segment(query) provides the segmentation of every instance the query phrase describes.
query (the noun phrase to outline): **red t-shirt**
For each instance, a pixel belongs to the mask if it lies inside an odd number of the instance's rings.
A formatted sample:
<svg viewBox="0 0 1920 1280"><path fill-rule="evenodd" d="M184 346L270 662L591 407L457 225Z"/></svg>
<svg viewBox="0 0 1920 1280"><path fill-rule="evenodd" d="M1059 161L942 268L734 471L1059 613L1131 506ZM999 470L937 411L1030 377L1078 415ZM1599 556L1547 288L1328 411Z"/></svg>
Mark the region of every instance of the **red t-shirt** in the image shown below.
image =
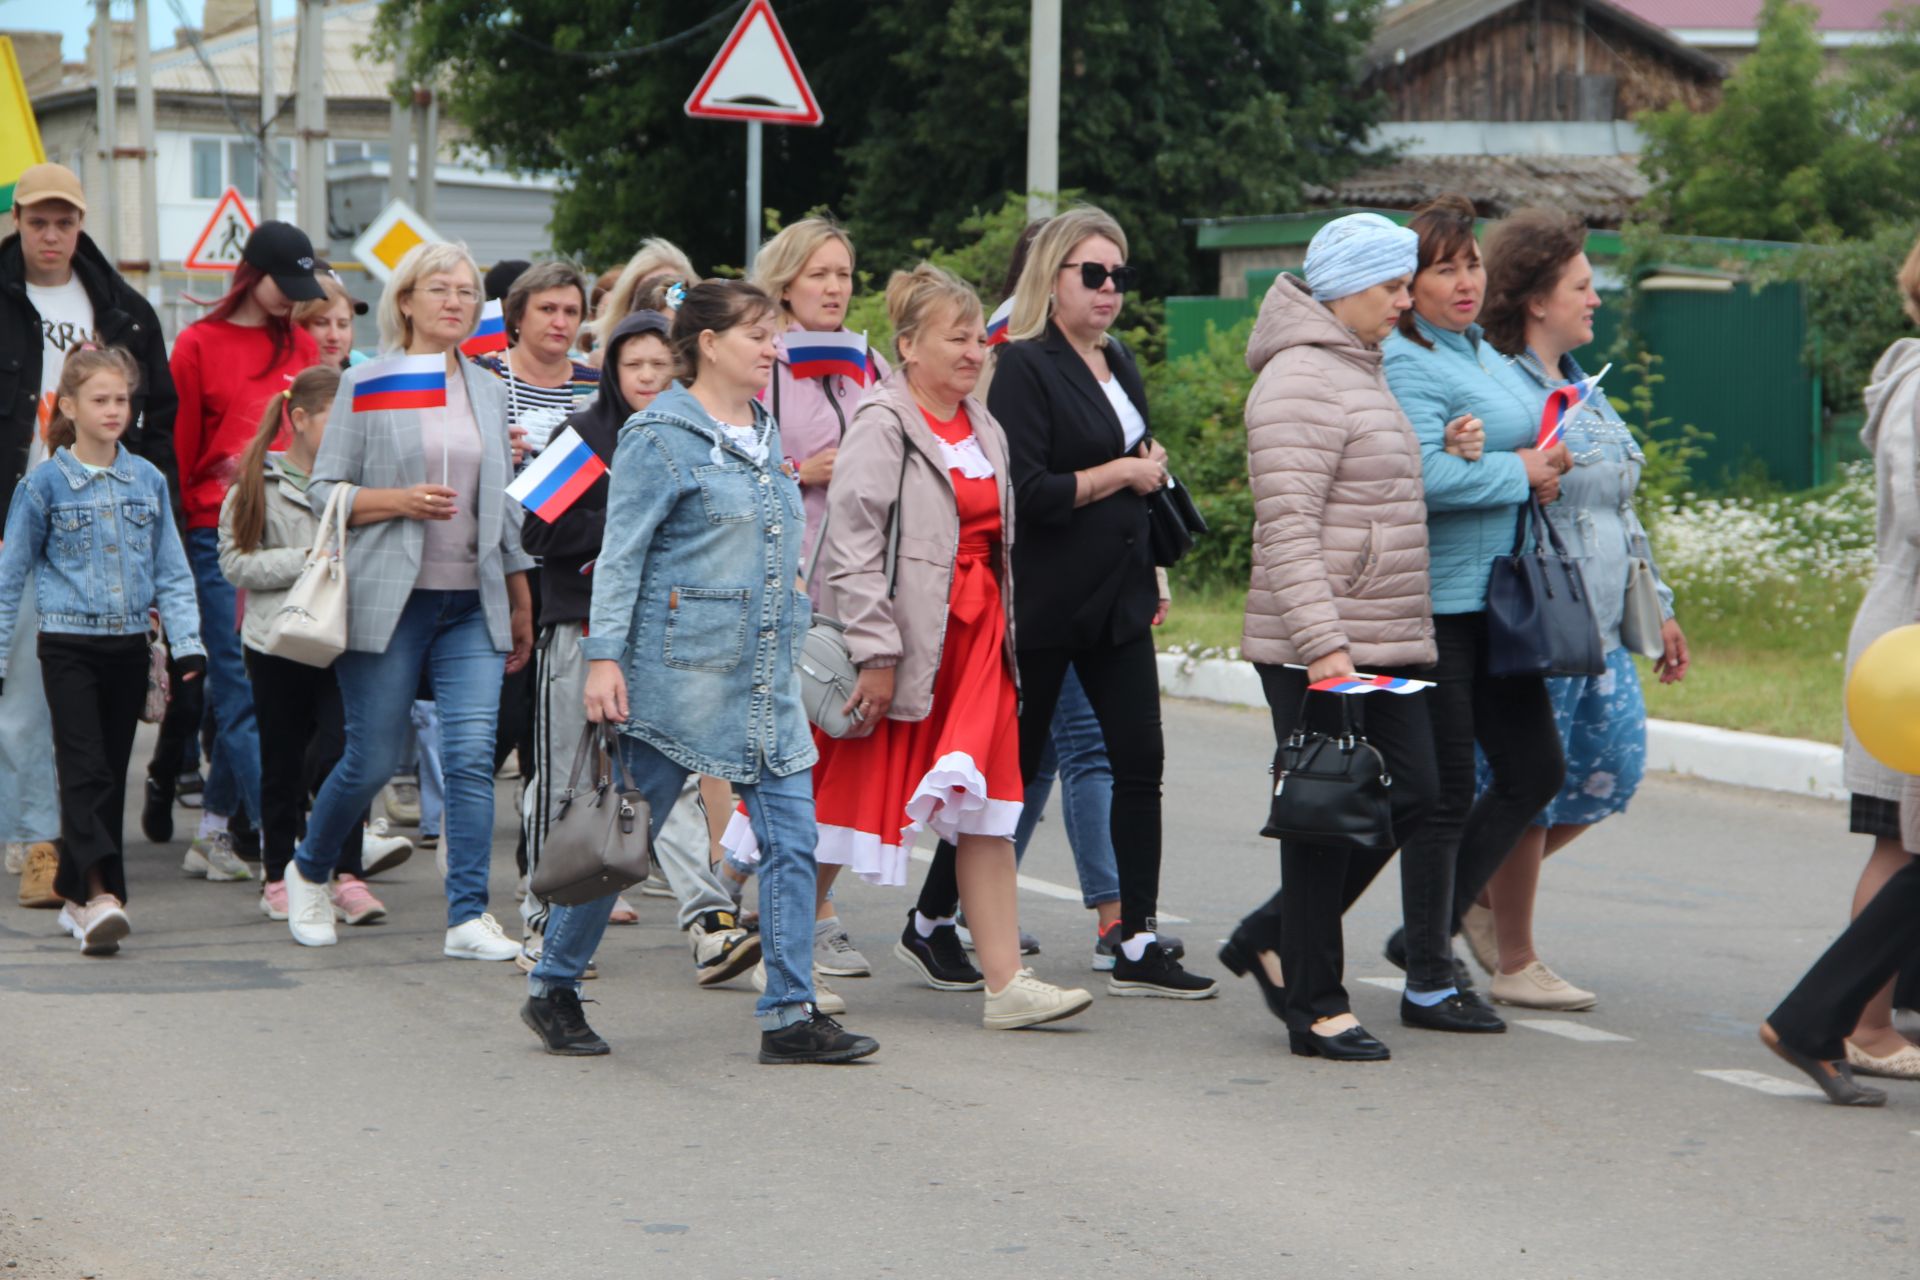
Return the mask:
<svg viewBox="0 0 1920 1280"><path fill-rule="evenodd" d="M217 528L220 507L231 481L235 461L253 439L268 400L284 389L295 374L319 362L318 348L310 333L295 325L292 346L276 363L271 335L265 327L244 327L224 321L203 320L186 327L175 341L169 364L180 401L173 432L188 528Z"/></svg>

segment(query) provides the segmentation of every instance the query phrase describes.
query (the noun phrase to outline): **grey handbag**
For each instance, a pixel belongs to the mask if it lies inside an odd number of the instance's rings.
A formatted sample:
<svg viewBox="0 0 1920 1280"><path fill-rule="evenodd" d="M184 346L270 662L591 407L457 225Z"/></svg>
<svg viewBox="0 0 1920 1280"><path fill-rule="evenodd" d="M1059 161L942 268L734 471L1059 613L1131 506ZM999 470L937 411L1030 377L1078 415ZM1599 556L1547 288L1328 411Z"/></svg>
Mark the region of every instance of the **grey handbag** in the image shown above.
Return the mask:
<svg viewBox="0 0 1920 1280"><path fill-rule="evenodd" d="M529 888L536 897L557 905L576 906L623 891L647 878L651 869L651 808L632 783L619 752L616 730L609 724L588 724L581 735L569 781L551 816L538 861L531 871Z"/></svg>
<svg viewBox="0 0 1920 1280"><path fill-rule="evenodd" d="M1657 660L1664 655L1663 620L1661 604L1646 542L1643 536L1635 538L1629 565L1620 628L1621 641L1629 651L1651 660Z"/></svg>
<svg viewBox="0 0 1920 1280"><path fill-rule="evenodd" d="M803 640L797 666L803 706L810 722L833 739L845 738L861 723L846 708L858 678L858 668L852 661L843 623L815 612L811 626ZM901 477L890 522L885 560L888 597L893 595L896 580L899 534L899 498L904 486L907 445L903 435ZM831 509L819 529L805 577L810 589L826 542Z"/></svg>

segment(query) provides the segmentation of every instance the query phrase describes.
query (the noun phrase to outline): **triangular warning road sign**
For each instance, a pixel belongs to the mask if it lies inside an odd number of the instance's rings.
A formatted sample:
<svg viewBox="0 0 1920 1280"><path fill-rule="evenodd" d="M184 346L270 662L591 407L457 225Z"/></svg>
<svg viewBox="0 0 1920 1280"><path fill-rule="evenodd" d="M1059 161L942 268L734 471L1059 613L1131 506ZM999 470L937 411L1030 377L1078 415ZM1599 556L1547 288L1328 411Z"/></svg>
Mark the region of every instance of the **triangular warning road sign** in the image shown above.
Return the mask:
<svg viewBox="0 0 1920 1280"><path fill-rule="evenodd" d="M685 114L696 118L754 121L792 125L820 125L824 117L768 0L752 0L686 103Z"/></svg>
<svg viewBox="0 0 1920 1280"><path fill-rule="evenodd" d="M229 186L220 198L209 220L182 261L183 268L189 271L234 271L240 263L245 243L255 226L255 221L237 190Z"/></svg>

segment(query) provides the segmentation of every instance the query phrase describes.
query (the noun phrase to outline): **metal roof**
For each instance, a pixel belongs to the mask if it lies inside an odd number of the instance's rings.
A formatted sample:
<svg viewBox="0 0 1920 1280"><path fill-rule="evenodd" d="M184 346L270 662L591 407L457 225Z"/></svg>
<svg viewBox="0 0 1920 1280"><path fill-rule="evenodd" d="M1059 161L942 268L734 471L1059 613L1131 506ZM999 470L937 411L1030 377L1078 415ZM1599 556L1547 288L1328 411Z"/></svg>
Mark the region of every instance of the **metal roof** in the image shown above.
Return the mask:
<svg viewBox="0 0 1920 1280"><path fill-rule="evenodd" d="M1418 55L1487 20L1521 4L1525 0L1414 0L1387 11L1378 22L1366 55L1370 72ZM1637 39L1719 80L1727 70L1719 61L1682 42L1668 30L1606 0L1585 0L1585 8L1603 22L1622 29Z"/></svg>
<svg viewBox="0 0 1920 1280"><path fill-rule="evenodd" d="M1407 209L1449 192L1468 193L1481 217L1498 218L1524 206L1541 205L1563 208L1595 227L1619 227L1649 191L1649 185L1633 156L1466 155L1404 157L1386 166L1363 170L1338 182L1307 190L1311 203Z"/></svg>

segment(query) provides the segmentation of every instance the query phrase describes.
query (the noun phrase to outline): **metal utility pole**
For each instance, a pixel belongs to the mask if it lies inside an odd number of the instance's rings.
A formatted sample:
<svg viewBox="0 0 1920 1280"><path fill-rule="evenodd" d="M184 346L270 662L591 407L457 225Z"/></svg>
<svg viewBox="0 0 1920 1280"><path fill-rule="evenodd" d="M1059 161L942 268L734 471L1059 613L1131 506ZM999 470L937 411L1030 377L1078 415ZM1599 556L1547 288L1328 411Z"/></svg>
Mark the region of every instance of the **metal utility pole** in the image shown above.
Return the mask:
<svg viewBox="0 0 1920 1280"><path fill-rule="evenodd" d="M330 217L326 179L327 151L327 108L325 84L324 17L322 0L300 0L296 65L296 127L300 145L296 159L298 187L297 220L318 245L327 243Z"/></svg>
<svg viewBox="0 0 1920 1280"><path fill-rule="evenodd" d="M1031 0L1027 173L1029 219L1049 218L1056 210L1056 197L1059 190L1058 139L1059 120L1062 0Z"/></svg>
<svg viewBox="0 0 1920 1280"><path fill-rule="evenodd" d="M136 79L135 101L139 136L139 191L142 253L147 263L145 290L147 299L159 312L163 297L157 192L156 116L149 29L149 0L134 0L134 28L133 33Z"/></svg>
<svg viewBox="0 0 1920 1280"><path fill-rule="evenodd" d="M761 121L751 120L746 123L747 161L746 190L746 255L742 264L750 272L759 249L763 214L762 182L763 126Z"/></svg>
<svg viewBox="0 0 1920 1280"><path fill-rule="evenodd" d="M113 44L113 27L109 0L96 0L95 44L97 87L97 123L103 180L100 187L99 217L94 225L97 233L102 232L103 246L109 260L117 265L120 257L120 241L117 214L115 150L118 144L116 62Z"/></svg>
<svg viewBox="0 0 1920 1280"><path fill-rule="evenodd" d="M416 160L413 207L423 219L430 221L433 215L437 160L438 103L433 91L425 85L416 85L413 90Z"/></svg>
<svg viewBox="0 0 1920 1280"><path fill-rule="evenodd" d="M277 217L277 183L275 179L276 157L273 138L273 122L277 112L277 100L274 85L274 63L272 39L272 0L258 0L257 11L259 46L260 148L257 179L257 208L262 221Z"/></svg>

